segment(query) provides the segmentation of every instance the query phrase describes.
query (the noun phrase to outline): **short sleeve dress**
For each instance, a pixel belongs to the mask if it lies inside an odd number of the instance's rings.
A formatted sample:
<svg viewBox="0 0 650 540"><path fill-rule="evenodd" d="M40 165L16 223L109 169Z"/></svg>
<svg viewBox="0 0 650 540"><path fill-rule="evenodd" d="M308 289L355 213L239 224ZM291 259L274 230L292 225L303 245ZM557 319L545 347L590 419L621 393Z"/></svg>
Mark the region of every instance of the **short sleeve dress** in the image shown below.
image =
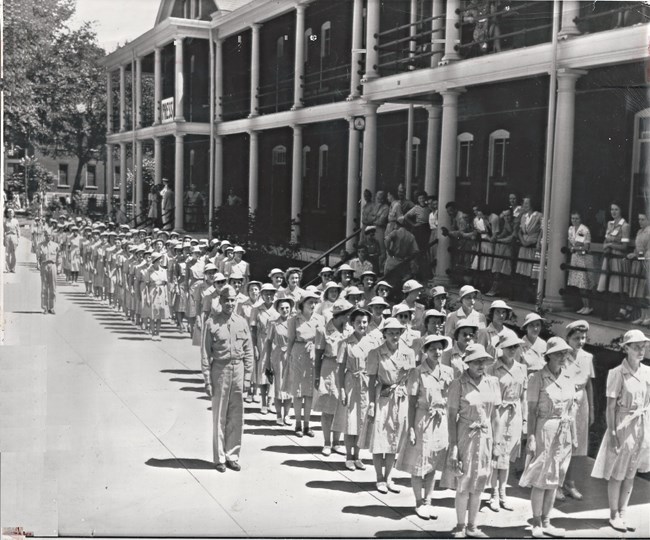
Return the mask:
<svg viewBox="0 0 650 540"><path fill-rule="evenodd" d="M600 275L597 288L598 292L602 292L621 293L626 292L628 279L627 277L618 275L608 275L609 272L622 273L627 273L629 270L629 261L623 257L626 253L626 249L612 249L611 253L614 257L603 257ZM621 217L618 221L612 220L608 222L605 238L605 242L629 242L630 232L630 225Z"/></svg>
<svg viewBox="0 0 650 540"><path fill-rule="evenodd" d="M270 357L270 365L274 375L274 381L273 390L275 399L284 400L291 399L291 394L286 390L290 385L288 364L286 358L286 353L288 341L288 320L283 320L280 318L270 322L267 338L271 342Z"/></svg>
<svg viewBox="0 0 650 540"><path fill-rule="evenodd" d="M262 385L269 384L269 382L264 371L264 360L261 356L268 337L269 329L271 322L276 319L279 315L273 307L267 308L263 303L253 308L250 317L251 323L256 329L256 341L255 346L257 347L258 355L255 360L254 369L251 382Z"/></svg>
<svg viewBox="0 0 650 540"><path fill-rule="evenodd" d="M288 320L288 337L290 342L293 338L293 344L289 360L289 377L290 385L287 390L295 398L312 397L314 392L315 341L317 330L325 325L321 316L314 314L307 320L302 313L298 312Z"/></svg>
<svg viewBox="0 0 650 540"><path fill-rule="evenodd" d="M527 453L525 467L519 482L520 487L535 487L539 489L554 489L562 485L571 459L573 441L575 437L573 408L576 396L575 385L564 369L556 378L546 366L530 378L527 394L529 404L534 403L537 407L537 419L535 429L536 450L534 455Z"/></svg>
<svg viewBox="0 0 650 540"><path fill-rule="evenodd" d="M169 318L170 314L168 299L169 301L167 279L167 272L165 268L160 267L157 269L152 268L145 274L146 284L148 288L151 314L152 319L159 320Z"/></svg>
<svg viewBox="0 0 650 540"><path fill-rule="evenodd" d="M534 373L539 371L545 367L546 363L544 356L547 346L546 341L538 337L534 343L530 343L527 335L522 338L524 342L522 346L522 356L521 358L522 362L527 368L528 375L530 376Z"/></svg>
<svg viewBox="0 0 650 540"><path fill-rule="evenodd" d="M444 467L447 452L448 440L447 412L446 407L448 390L454 377L453 370L438 363L433 369L426 361L410 372L408 382L408 395L417 398L415 417L415 445L411 444L408 437L403 438L400 447L396 464L397 469L415 476L422 477L432 472L440 470Z"/></svg>
<svg viewBox="0 0 650 540"><path fill-rule="evenodd" d="M313 410L328 414L335 414L340 402L336 379L337 369L337 360L342 343L345 338L350 332L349 327L344 327L343 331L339 331L331 320L323 327L318 329L316 333L315 344L316 349L323 350L319 387L314 396L314 403Z"/></svg>
<svg viewBox="0 0 650 540"><path fill-rule="evenodd" d="M610 436L604 435L592 472L592 477L617 480L632 479L639 472L650 472L650 367L641 364L635 373L625 359L622 364L610 371L607 380L606 397L616 399L615 417L616 429L620 447L618 453L610 445Z"/></svg>
<svg viewBox="0 0 650 540"><path fill-rule="evenodd" d="M462 464L462 472L459 476L449 466L445 467L441 481L442 486L462 492L482 493L492 473L492 451L493 447L492 418L494 409L501 404L501 393L498 380L494 376L484 375L478 383L465 371L461 376L453 381L449 388L448 409L458 410L457 418L449 418L449 422L457 422L457 437L458 459Z"/></svg>
<svg viewBox="0 0 650 540"><path fill-rule="evenodd" d="M572 449L572 455L577 456L586 456L588 451L589 419L589 407L586 386L590 378L594 378L595 374L593 364L593 355L581 349L580 348L574 358L569 356L566 363L565 372L575 384L576 396L573 411L575 419L575 431L577 439L577 446Z"/></svg>
<svg viewBox="0 0 650 540"><path fill-rule="evenodd" d="M577 228L572 225L568 230L568 243L570 248L575 248L579 249L571 254L570 266L581 268L590 269L594 268L593 256L586 253L583 254L580 248L585 244L591 244L591 234L589 229L584 224L580 224ZM571 270L568 272L567 285L590 291L594 286L594 276L591 272L578 270Z"/></svg>
<svg viewBox="0 0 650 540"><path fill-rule="evenodd" d="M633 277L629 279L628 295L632 298L648 298L650 295L650 289L648 285L650 277L650 226L646 226L645 228L638 231L635 240L635 252L636 258L632 260L630 271Z"/></svg>
<svg viewBox="0 0 650 540"><path fill-rule="evenodd" d="M385 343L379 347L370 351L368 357L368 376L376 375L376 402L374 419L367 418L365 427L368 437L368 449L374 454L396 454L398 450L405 431L408 410L407 389L408 376L411 369L415 368L415 356L412 350L400 345L392 352Z"/></svg>

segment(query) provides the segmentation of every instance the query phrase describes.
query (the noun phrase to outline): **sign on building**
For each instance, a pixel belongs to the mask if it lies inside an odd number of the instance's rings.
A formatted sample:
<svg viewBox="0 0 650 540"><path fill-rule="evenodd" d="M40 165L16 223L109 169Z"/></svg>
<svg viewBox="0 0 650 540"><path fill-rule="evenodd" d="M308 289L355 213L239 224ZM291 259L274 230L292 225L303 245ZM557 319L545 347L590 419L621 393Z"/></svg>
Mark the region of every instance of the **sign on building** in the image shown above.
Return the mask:
<svg viewBox="0 0 650 540"><path fill-rule="evenodd" d="M161 122L163 123L172 122L174 118L175 114L174 107L174 98L172 97L161 100Z"/></svg>

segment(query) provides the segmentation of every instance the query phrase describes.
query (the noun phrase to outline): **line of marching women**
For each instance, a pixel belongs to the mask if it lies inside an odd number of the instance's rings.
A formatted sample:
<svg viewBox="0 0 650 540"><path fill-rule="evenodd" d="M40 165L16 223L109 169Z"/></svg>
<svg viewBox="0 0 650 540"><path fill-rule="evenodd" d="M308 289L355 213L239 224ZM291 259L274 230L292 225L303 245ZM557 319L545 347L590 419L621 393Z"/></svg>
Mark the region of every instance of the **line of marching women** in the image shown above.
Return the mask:
<svg viewBox="0 0 650 540"><path fill-rule="evenodd" d="M428 288L411 279L397 291L373 272L345 264L320 270L320 284L301 287L302 273L299 268L272 269L265 284L253 279L242 248L224 240L201 240L165 231L142 231L81 222L48 225L47 234L54 236L70 260L67 270L73 283L80 271L88 294L100 298L160 340L160 322L171 319L181 332L189 332L200 353L206 391L212 400L214 461L217 471L240 470L244 402L259 401L261 414L274 414L278 429L290 426L296 437L316 438L314 411L320 413L323 457L342 453L349 472L366 469L362 454L370 453L379 493L400 492L392 474L396 470L411 474L415 514L424 521L437 518L433 495L435 488L454 489L457 524L451 533L455 537L486 538L477 521L483 492L488 491L487 507L496 512L513 510L507 491L510 470L523 460L519 486L531 488L532 536L538 538L565 536L565 531L549 521L556 498L582 499L580 480L574 472L576 459L587 455L589 427L594 422L593 357L584 349L590 329L587 320L568 323L564 337L540 338L546 321L537 313L528 313L518 327L509 304L495 299L484 314L476 306L480 291L469 285L461 286L456 307L447 306L448 292L441 286ZM636 473L650 471L650 368L642 364L649 340L640 330L630 330L623 336L624 362L609 372L606 393L606 431L591 475L607 480L611 527L621 532L632 530L625 518Z"/></svg>

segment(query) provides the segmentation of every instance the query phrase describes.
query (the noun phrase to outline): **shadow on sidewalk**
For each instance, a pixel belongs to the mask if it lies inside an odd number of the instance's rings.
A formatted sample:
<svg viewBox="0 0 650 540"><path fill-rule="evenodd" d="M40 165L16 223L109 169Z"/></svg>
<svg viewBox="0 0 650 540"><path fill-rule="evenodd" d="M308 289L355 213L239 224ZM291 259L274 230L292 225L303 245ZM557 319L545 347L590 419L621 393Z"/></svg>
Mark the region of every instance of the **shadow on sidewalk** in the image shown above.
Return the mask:
<svg viewBox="0 0 650 540"><path fill-rule="evenodd" d="M150 458L144 463L147 465L152 467L163 468L196 470L207 470L214 469L214 463L199 459L193 458L174 458L164 459Z"/></svg>
<svg viewBox="0 0 650 540"><path fill-rule="evenodd" d="M394 520L400 520L410 516L415 516L413 506L397 506L375 505L369 505L367 506L347 506L342 509L342 513L347 514L354 514L372 517L379 517Z"/></svg>
<svg viewBox="0 0 650 540"><path fill-rule="evenodd" d="M177 369L164 369L159 372L164 373L179 375L190 375L201 374L200 370ZM171 379L169 380L173 380L175 379Z"/></svg>
<svg viewBox="0 0 650 540"><path fill-rule="evenodd" d="M306 487L318 489L323 489L348 493L359 493L363 491L372 491L375 487L375 482L353 482L346 480L338 480L326 481L318 480L316 481L310 481L306 483Z"/></svg>
<svg viewBox="0 0 650 540"><path fill-rule="evenodd" d="M261 449L264 451L276 453L280 453L292 455L301 454L311 454L320 453L321 446L297 446L292 444L290 445L285 445L271 446Z"/></svg>

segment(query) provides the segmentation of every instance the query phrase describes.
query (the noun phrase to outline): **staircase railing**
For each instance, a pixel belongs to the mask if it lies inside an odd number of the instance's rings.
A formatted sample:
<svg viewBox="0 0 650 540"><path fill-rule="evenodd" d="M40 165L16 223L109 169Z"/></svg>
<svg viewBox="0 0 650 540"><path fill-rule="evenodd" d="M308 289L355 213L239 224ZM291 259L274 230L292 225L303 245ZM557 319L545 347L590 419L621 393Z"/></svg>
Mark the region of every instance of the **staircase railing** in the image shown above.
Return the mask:
<svg viewBox="0 0 650 540"><path fill-rule="evenodd" d="M317 266L330 266L330 256L352 239L359 236L362 229L359 228L345 238L334 245L324 252L317 258L312 261L304 267L302 269L303 276L307 275L308 271L313 269ZM318 279L318 275L316 275L307 282L306 285L313 284ZM337 267L345 261L341 261L334 266ZM320 261L324 261L322 265Z"/></svg>

